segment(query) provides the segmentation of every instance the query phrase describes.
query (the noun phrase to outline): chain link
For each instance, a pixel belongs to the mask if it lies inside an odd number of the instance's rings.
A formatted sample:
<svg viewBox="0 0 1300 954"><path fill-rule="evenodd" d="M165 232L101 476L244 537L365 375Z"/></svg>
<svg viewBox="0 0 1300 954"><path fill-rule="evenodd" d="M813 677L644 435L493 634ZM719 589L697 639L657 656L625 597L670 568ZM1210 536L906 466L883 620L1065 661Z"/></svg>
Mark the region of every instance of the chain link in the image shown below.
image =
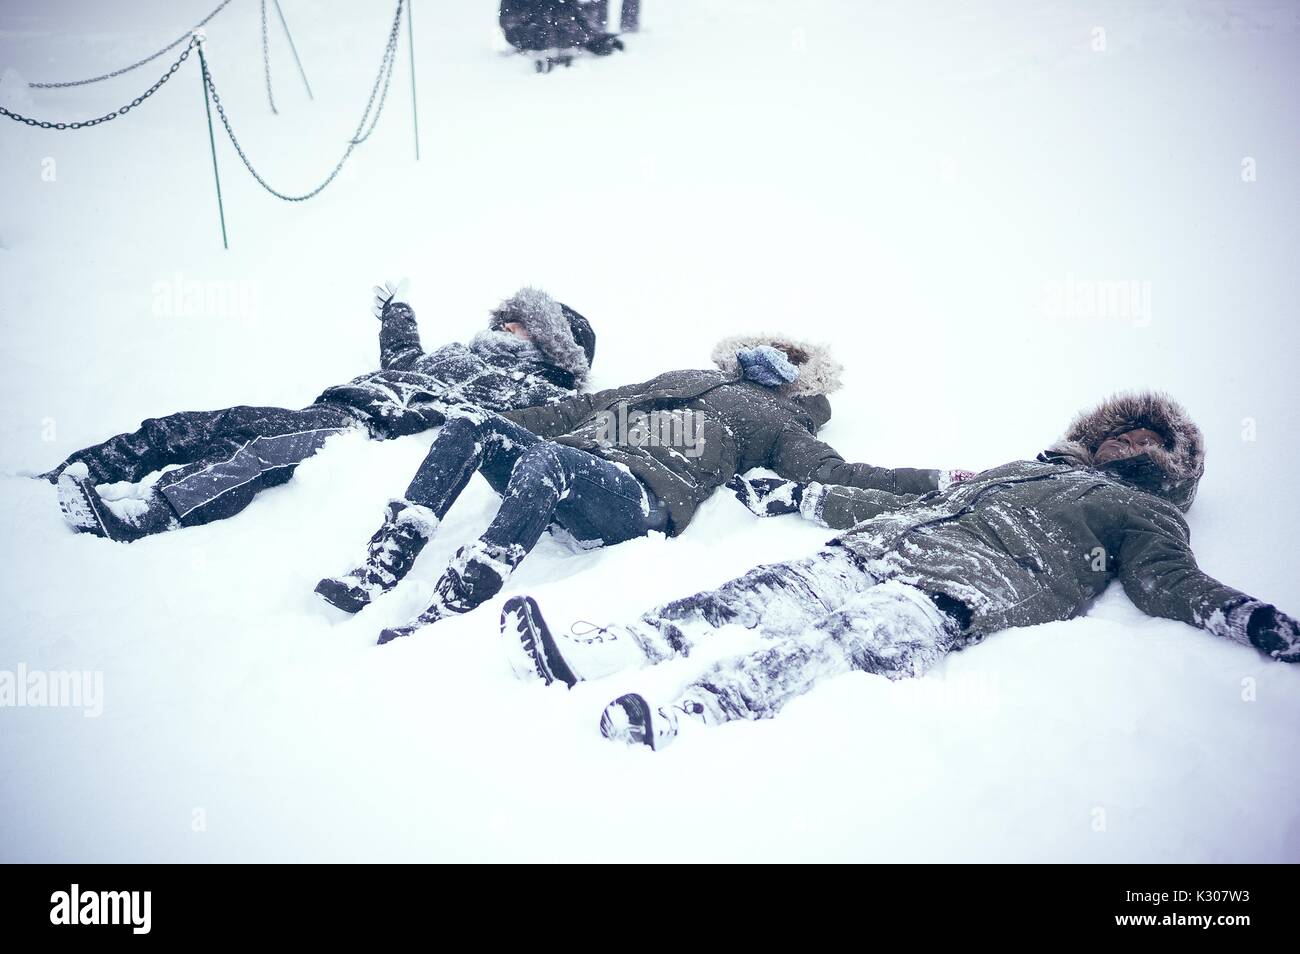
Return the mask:
<svg viewBox="0 0 1300 954"><path fill-rule="evenodd" d="M28 82L29 88L62 88L79 86L93 83L118 76L135 69L148 63L168 52L192 36L193 32L202 28L229 4L232 0L223 0L212 12L193 28L162 49L130 65L106 74L77 81L40 83L34 82Z"/></svg>
<svg viewBox="0 0 1300 954"><path fill-rule="evenodd" d="M20 115L0 105L0 114L33 127L58 130L87 128L118 118L138 106L160 89L177 71L189 56L199 41L191 35L190 42L171 66L150 88L127 104L103 116L89 120L69 123L42 121Z"/></svg>
<svg viewBox="0 0 1300 954"><path fill-rule="evenodd" d="M381 65L359 124L342 156L324 181L312 190L300 195L288 195L273 188L255 169L248 158L233 129L201 50L200 57L204 80L219 118L242 162L257 182L269 193L285 201L296 202L307 200L318 194L334 180L356 147L368 137L375 127L383 107L395 63L395 57L403 7L406 0L397 0L397 5ZM377 95L379 101L372 120L371 112L375 107Z"/></svg>
<svg viewBox="0 0 1300 954"><path fill-rule="evenodd" d="M278 115L272 91L271 72L270 64L266 4L266 0L261 0L260 7L262 48L266 89L268 100L272 114Z"/></svg>
<svg viewBox="0 0 1300 954"><path fill-rule="evenodd" d="M271 194L285 201L297 202L309 199L318 194L335 179L356 147L367 140L376 127L385 104L395 66L397 45L405 0L398 1L379 70L357 127L340 159L323 182L310 191L299 195L288 195L273 188L255 169L237 138L219 95L204 55L201 35L191 34L187 45L175 62L150 88L123 107L95 119L70 123L54 123L26 117L0 106L0 114L28 125L48 129L78 129L97 125L124 115L150 97L173 76L194 50L198 49L204 83L222 124L242 162L257 182ZM230 1L226 0L207 19L213 16ZM45 86L82 84L39 84ZM268 60L268 95L270 95Z"/></svg>

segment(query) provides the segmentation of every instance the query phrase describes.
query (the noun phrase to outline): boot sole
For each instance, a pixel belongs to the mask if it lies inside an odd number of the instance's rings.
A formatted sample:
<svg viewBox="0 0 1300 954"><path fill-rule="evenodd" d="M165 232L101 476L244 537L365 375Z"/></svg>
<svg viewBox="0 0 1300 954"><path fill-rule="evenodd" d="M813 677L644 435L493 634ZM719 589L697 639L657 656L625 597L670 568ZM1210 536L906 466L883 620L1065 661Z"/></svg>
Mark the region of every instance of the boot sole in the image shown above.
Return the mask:
<svg viewBox="0 0 1300 954"><path fill-rule="evenodd" d="M571 689L579 680L564 661L535 600L527 596L511 597L504 605L501 618L501 633L509 639L511 628L519 641L527 664L515 652L508 652L512 667L520 678L540 677L547 686L558 680Z"/></svg>
<svg viewBox="0 0 1300 954"><path fill-rule="evenodd" d="M61 475L58 482L58 503L65 519L75 532L87 533L104 538L110 538L104 523L90 496L95 492L85 481L66 475Z"/></svg>
<svg viewBox="0 0 1300 954"><path fill-rule="evenodd" d="M609 704L602 714L600 722L600 731L605 738L631 745L642 744L656 750L653 720L653 711L646 699L638 694L631 693L619 697Z"/></svg>

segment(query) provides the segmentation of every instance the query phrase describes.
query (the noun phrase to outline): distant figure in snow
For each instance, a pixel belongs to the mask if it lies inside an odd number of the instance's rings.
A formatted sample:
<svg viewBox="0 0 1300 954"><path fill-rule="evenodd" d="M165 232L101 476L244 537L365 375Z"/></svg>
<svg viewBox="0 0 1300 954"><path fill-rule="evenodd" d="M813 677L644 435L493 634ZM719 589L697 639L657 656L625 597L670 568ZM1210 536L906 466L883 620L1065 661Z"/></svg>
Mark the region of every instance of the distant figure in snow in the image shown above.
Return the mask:
<svg viewBox="0 0 1300 954"><path fill-rule="evenodd" d="M461 548L435 586L435 601L408 625L382 631L382 644L451 615L463 614L494 597L553 521L584 546L612 545L656 531L673 536L685 531L699 506L732 476L755 467L769 467L789 479L849 485L887 494L919 494L934 490L948 478L935 470L889 469L845 462L835 450L814 436L830 417L828 395L838 387L840 369L825 349L778 337L756 336L725 339L712 352L718 370L678 370L643 382L525 410L498 415L471 408L449 416L402 500L393 500L361 566L341 577L322 580L316 591L338 608L354 613L400 582L476 470L504 497L499 512L480 539Z"/></svg>
<svg viewBox="0 0 1300 954"><path fill-rule="evenodd" d="M1180 620L1292 664L1300 660L1300 624L1274 607L1218 582L1197 568L1183 514L1192 503L1205 464L1202 434L1183 409L1163 394L1118 394L1074 420L1064 438L1034 459L1009 463L928 493L899 496L855 488L812 483L798 487L767 482L740 494L759 514L798 510L811 519L846 532L812 557L758 568L720 587L668 603L627 624L591 627L577 636L551 632L534 600L517 596L506 603L501 625L520 675L569 684L686 655L719 627L731 624L757 630L771 641L756 653L715 664L666 706L656 707L637 694L622 695L605 709L600 730L611 739L659 748L671 741L683 716L707 724L768 718L821 680L856 669L896 679L920 675L951 651L971 646L995 631L1077 617L1117 576L1135 605L1149 615Z"/></svg>
<svg viewBox="0 0 1300 954"><path fill-rule="evenodd" d="M583 50L598 56L606 56L625 47L616 34L607 32L599 17L600 4L581 0L501 0L499 22L508 43L522 53L538 55L538 72L548 72L556 64L569 65L577 51Z"/></svg>
<svg viewBox="0 0 1300 954"><path fill-rule="evenodd" d="M402 299L402 285L375 288L374 313L379 318L380 369L328 389L304 409L238 406L214 411L183 412L144 421L139 429L77 452L42 477L57 484L61 509L73 529L126 543L158 532L225 519L243 510L261 490L287 482L300 462L313 455L330 436L357 429L376 439L388 439L440 426L447 406L472 406L502 411L555 402L571 397L586 385L596 338L587 319L538 289L524 288L492 312L488 327L465 345L452 342L428 354L422 348L413 310ZM142 493L111 501L100 496L96 485L120 482L139 483L152 473L175 466Z"/></svg>

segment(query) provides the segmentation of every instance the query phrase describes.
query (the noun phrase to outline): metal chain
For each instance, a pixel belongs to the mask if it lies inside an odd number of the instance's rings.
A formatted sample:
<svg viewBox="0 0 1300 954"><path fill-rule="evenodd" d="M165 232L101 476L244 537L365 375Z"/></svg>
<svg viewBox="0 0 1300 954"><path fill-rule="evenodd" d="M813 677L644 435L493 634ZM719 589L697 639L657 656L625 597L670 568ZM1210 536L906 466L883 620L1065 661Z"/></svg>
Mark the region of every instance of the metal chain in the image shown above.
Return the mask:
<svg viewBox="0 0 1300 954"><path fill-rule="evenodd" d="M126 67L98 76L76 81L43 83L31 82L27 84L30 88L59 88L72 87L90 84L118 76L144 65L163 55L191 37L194 31L203 27L229 4L232 0L223 0L211 13L190 30L162 49Z"/></svg>
<svg viewBox="0 0 1300 954"><path fill-rule="evenodd" d="M342 156L324 181L309 192L299 195L288 195L273 188L255 169L248 158L235 134L205 61L202 65L204 79L219 117L239 157L254 179L268 192L280 199L293 202L303 201L317 195L334 180L357 145L370 135L383 107L382 96L372 122L369 117L382 87L386 93L395 62L395 54L400 28L403 6L406 0L398 0L396 10L380 68L361 119ZM366 130L367 122L370 122L370 129Z"/></svg>
<svg viewBox="0 0 1300 954"><path fill-rule="evenodd" d="M385 52L385 59L381 61L380 74L383 78L383 84L373 118L368 129L362 134L359 129L366 124L364 114L361 125L351 141L353 145L361 144L367 140L375 128L383 109L395 65L396 49L396 43L400 30L400 22L402 5L399 1L396 17L399 22L398 30L393 33L390 38L390 44ZM374 99L373 91L370 99ZM367 113L370 107L368 103Z"/></svg>
<svg viewBox="0 0 1300 954"><path fill-rule="evenodd" d="M272 113L278 115L272 91L271 72L269 56L268 30L267 23L266 0L261 0L260 6L262 47L266 90L269 104Z"/></svg>
<svg viewBox="0 0 1300 954"><path fill-rule="evenodd" d="M138 106L156 92L171 78L190 55L199 40L192 36L190 42L171 66L150 88L127 104L103 116L94 119L69 123L41 121L17 114L0 105L0 114L28 125L45 129L53 129L57 130L86 128L118 118Z"/></svg>

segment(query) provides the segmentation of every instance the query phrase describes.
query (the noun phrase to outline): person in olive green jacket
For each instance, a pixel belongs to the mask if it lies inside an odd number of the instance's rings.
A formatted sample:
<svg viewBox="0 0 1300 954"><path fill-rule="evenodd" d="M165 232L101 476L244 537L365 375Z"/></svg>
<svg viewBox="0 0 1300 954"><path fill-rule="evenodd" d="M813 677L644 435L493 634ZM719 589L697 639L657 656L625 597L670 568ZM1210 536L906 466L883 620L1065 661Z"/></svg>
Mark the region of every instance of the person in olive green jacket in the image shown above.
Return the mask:
<svg viewBox="0 0 1300 954"><path fill-rule="evenodd" d="M786 478L916 495L936 489L946 476L935 470L892 469L848 462L815 435L831 416L827 395L837 388L841 370L824 349L773 335L728 338L713 350L717 370L679 370L639 383L501 415L474 409L447 412L448 419L402 499L390 503L388 518L372 539L365 562L344 576L322 580L316 591L335 606L354 613L399 582L473 474L480 471L504 500L498 514L481 538L461 549L436 585L434 603L408 625L382 631L381 644L450 615L464 613L493 597L553 521L584 546L609 545L657 531L673 536L685 531L701 503L734 476L755 467L769 467Z"/></svg>
<svg viewBox="0 0 1300 954"><path fill-rule="evenodd" d="M1136 606L1149 615L1179 620L1291 663L1300 661L1300 625L1277 608L1208 577L1196 564L1183 514L1191 505L1205 465L1202 433L1179 405L1161 393L1116 395L1073 421L1064 439L1037 457L992 468L942 490L899 496L865 488L810 484L796 488L767 481L735 484L740 496L760 513L794 509L845 532L812 558L758 568L719 588L669 603L628 624L591 629L580 636L551 633L535 602L520 596L506 603L502 629L520 675L570 684L687 653L711 632L727 623L757 629L772 641L754 655L719 663L690 685L673 704L656 709L639 695L623 695L606 709L601 728L610 737L659 747L675 735L679 713L711 723L769 717L822 678L855 669L901 678L920 674L952 650L964 648L999 630L1079 617L1116 577Z"/></svg>

